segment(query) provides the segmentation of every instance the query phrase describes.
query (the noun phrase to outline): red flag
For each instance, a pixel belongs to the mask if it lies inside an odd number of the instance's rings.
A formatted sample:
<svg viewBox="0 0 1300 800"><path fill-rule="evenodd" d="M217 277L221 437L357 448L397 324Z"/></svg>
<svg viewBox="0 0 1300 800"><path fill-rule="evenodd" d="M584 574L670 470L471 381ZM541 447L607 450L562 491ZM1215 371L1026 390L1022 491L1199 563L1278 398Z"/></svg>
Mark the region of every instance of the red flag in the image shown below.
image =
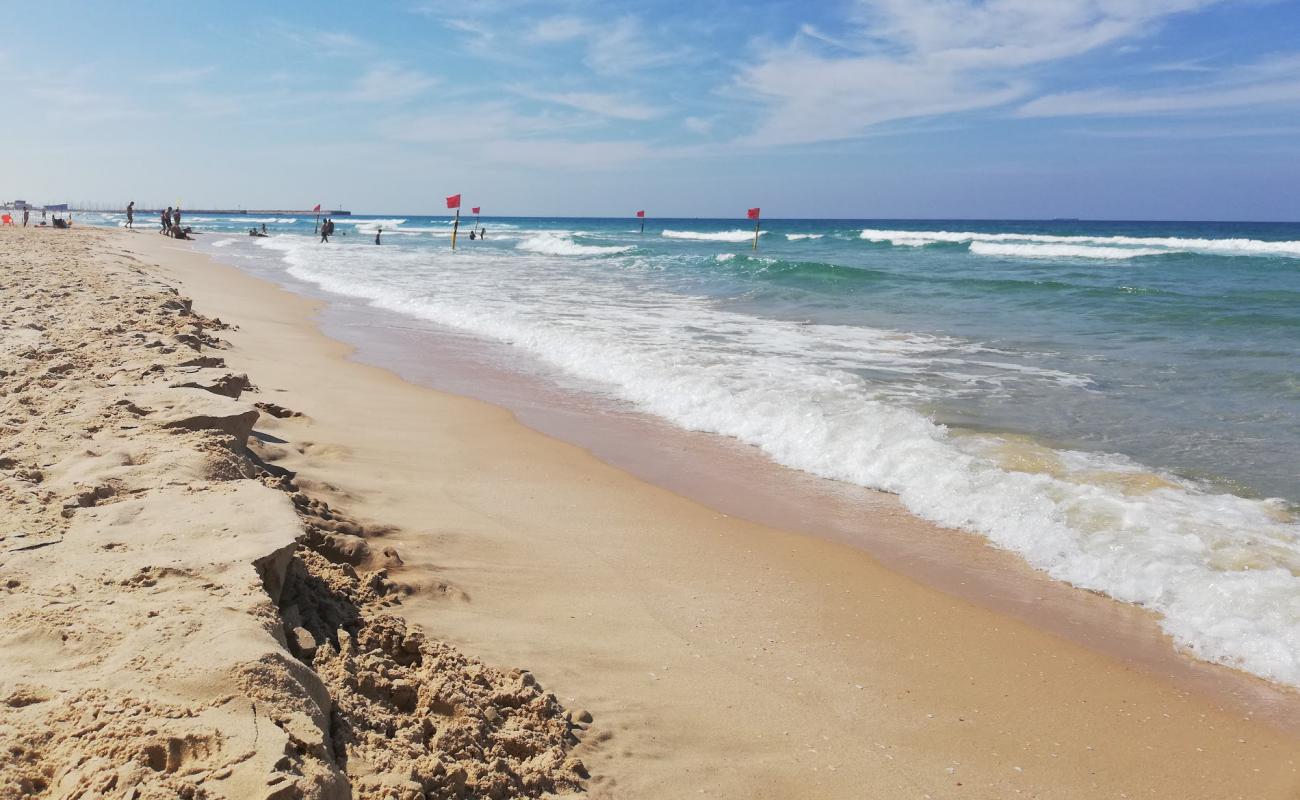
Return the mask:
<svg viewBox="0 0 1300 800"><path fill-rule="evenodd" d="M749 219L758 220L760 217L760 208L755 207L748 209L747 215Z"/></svg>
<svg viewBox="0 0 1300 800"><path fill-rule="evenodd" d="M471 210L473 214L478 215L480 212L480 207L473 207Z"/></svg>
<svg viewBox="0 0 1300 800"><path fill-rule="evenodd" d="M639 218L644 218L646 214L645 210L640 210L636 212L636 216Z"/></svg>
<svg viewBox="0 0 1300 800"><path fill-rule="evenodd" d="M455 195L449 196L446 199L447 209L460 209L461 197L460 193Z"/></svg>
<svg viewBox="0 0 1300 800"><path fill-rule="evenodd" d="M313 210L314 212L318 212L322 209L320 204L316 204Z"/></svg>

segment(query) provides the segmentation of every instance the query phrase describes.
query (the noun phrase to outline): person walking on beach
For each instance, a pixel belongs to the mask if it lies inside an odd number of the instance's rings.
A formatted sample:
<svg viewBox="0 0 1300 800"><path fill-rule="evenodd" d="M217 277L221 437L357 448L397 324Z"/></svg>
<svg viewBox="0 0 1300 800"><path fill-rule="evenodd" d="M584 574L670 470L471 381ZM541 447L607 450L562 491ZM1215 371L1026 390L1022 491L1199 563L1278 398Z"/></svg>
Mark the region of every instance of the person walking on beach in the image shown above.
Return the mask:
<svg viewBox="0 0 1300 800"><path fill-rule="evenodd" d="M171 220L172 210L170 206L160 214L161 233L165 235L169 233L171 228Z"/></svg>
<svg viewBox="0 0 1300 800"><path fill-rule="evenodd" d="M181 211L180 207L176 207L173 211L172 218L173 228L181 228Z"/></svg>
<svg viewBox="0 0 1300 800"><path fill-rule="evenodd" d="M130 201L126 209L127 221L126 227L133 230L134 208L134 201Z"/></svg>
<svg viewBox="0 0 1300 800"><path fill-rule="evenodd" d="M28 225L30 214L30 210L25 208L24 207L23 216L23 227L27 227Z"/></svg>
<svg viewBox="0 0 1300 800"><path fill-rule="evenodd" d="M326 217L321 227L321 243L328 243L329 236L332 232L332 228L330 219Z"/></svg>

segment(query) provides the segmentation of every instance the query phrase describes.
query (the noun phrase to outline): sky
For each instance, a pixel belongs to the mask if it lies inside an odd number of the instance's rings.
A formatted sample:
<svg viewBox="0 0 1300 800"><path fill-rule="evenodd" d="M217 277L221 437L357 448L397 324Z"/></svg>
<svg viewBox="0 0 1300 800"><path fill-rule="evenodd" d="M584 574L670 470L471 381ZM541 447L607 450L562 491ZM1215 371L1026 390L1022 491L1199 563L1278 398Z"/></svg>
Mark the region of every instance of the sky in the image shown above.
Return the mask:
<svg viewBox="0 0 1300 800"><path fill-rule="evenodd" d="M761 206L765 217L1300 220L1300 1L1287 0L896 0L634 2L570 0L410 0L367 3L28 3L11 10L0 33L0 198L32 201L263 208L342 207L358 213L441 213L445 195L459 192L490 215L619 216L645 207L652 217L743 217L746 207Z"/></svg>

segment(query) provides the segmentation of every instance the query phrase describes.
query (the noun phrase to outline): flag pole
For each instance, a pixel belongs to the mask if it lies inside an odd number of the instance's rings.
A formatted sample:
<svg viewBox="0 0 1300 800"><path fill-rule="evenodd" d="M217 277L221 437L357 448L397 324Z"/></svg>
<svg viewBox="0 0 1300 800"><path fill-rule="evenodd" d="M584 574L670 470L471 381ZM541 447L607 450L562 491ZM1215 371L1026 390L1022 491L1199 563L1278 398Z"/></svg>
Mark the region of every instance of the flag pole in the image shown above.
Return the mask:
<svg viewBox="0 0 1300 800"><path fill-rule="evenodd" d="M453 226L453 234L451 240L451 246L454 251L456 248L459 219L459 206L457 207Z"/></svg>
<svg viewBox="0 0 1300 800"><path fill-rule="evenodd" d="M756 220L752 250L756 252L758 243L759 235L760 221L756 216Z"/></svg>
<svg viewBox="0 0 1300 800"><path fill-rule="evenodd" d="M643 236L644 232L645 223L645 219L643 216L640 221L640 232Z"/></svg>
<svg viewBox="0 0 1300 800"><path fill-rule="evenodd" d="M319 235L320 220L320 216L319 205L318 203L316 214L316 221L314 233Z"/></svg>

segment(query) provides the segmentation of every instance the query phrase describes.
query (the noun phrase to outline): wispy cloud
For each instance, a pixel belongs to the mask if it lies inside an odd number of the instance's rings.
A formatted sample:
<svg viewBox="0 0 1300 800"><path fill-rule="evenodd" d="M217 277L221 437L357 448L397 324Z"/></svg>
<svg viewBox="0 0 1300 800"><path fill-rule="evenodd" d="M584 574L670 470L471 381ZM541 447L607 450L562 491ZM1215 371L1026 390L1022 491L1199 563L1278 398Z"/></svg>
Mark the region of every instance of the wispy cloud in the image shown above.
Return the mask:
<svg viewBox="0 0 1300 800"><path fill-rule="evenodd" d="M1151 139L1162 140L1195 139L1266 138L1280 137L1293 138L1300 135L1300 126L1244 127L1225 125L1208 127L1204 126L1189 127L1185 125L1155 127L1107 129L1079 129L1071 132L1077 135L1108 139Z"/></svg>
<svg viewBox="0 0 1300 800"><path fill-rule="evenodd" d="M411 99L423 93L438 83L436 78L415 70L404 69L390 64L383 64L372 67L354 81L352 85L343 95L345 99L362 102L391 102Z"/></svg>
<svg viewBox="0 0 1300 800"><path fill-rule="evenodd" d="M144 79L146 83L165 85L188 85L197 83L215 73L217 67L209 65L209 66L190 68L181 68L165 70L157 70L148 74Z"/></svg>
<svg viewBox="0 0 1300 800"><path fill-rule="evenodd" d="M630 15L611 20L595 21L565 14L539 20L527 38L533 43L550 44L581 42L585 47L584 63L595 72L603 74L621 74L663 67L680 61L690 54L690 48L680 44L668 44L656 40L639 17Z"/></svg>
<svg viewBox="0 0 1300 800"><path fill-rule="evenodd" d="M587 129L591 127L590 118L571 114L521 114L505 102L448 105L425 113L392 116L381 121L377 127L379 133L388 139L413 143L472 143L507 138L522 139Z"/></svg>
<svg viewBox="0 0 1300 800"><path fill-rule="evenodd" d="M269 33L280 41L318 55L334 57L359 55L374 50L369 42L353 34L341 31L313 29L280 21L276 21L269 26Z"/></svg>
<svg viewBox="0 0 1300 800"><path fill-rule="evenodd" d="M516 86L515 91L521 95L535 100L555 104L601 116L630 121L643 121L653 119L660 116L664 113L662 109L618 94L593 92L540 92Z"/></svg>
<svg viewBox="0 0 1300 800"><path fill-rule="evenodd" d="M688 116L682 120L683 127L691 132L700 135L707 135L712 133L717 120L692 116Z"/></svg>
<svg viewBox="0 0 1300 800"><path fill-rule="evenodd" d="M1272 109L1300 107L1300 56L1290 55L1270 58L1220 71L1213 79L1171 90L1142 90L1110 88L1051 94L1026 103L1015 112L1022 117L1111 116L1133 117L1223 111L1254 107Z"/></svg>
<svg viewBox="0 0 1300 800"><path fill-rule="evenodd" d="M764 48L758 61L741 72L736 84L767 107L757 129L747 141L757 144L788 144L851 138L882 122L997 107L1029 96L1036 87L1024 69L1069 59L1132 37L1147 35L1162 18L1212 4L1213 0L1002 0L860 0L853 6L853 24L845 34L831 39L804 25L787 45Z"/></svg>

